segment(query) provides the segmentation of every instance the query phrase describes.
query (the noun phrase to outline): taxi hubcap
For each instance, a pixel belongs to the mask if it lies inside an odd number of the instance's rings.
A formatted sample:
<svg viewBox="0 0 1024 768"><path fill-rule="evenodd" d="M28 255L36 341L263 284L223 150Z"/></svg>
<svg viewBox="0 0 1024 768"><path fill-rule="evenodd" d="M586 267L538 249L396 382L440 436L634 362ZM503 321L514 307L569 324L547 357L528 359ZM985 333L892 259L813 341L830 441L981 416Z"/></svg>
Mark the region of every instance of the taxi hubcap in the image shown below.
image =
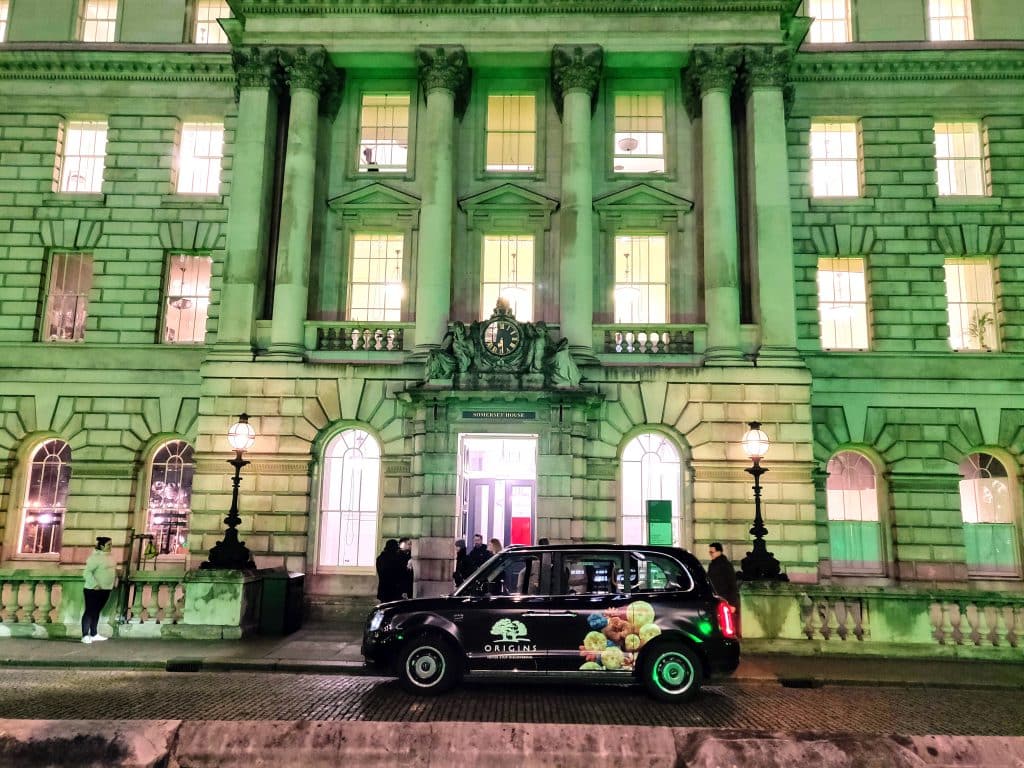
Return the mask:
<svg viewBox="0 0 1024 768"><path fill-rule="evenodd" d="M677 653L671 653L661 656L655 665L654 675L656 684L663 690L670 693L680 693L687 689L692 679L692 669L688 660L683 656Z"/></svg>
<svg viewBox="0 0 1024 768"><path fill-rule="evenodd" d="M420 649L410 657L408 665L413 679L417 684L426 685L432 684L444 674L444 661L441 655L436 649L428 647Z"/></svg>

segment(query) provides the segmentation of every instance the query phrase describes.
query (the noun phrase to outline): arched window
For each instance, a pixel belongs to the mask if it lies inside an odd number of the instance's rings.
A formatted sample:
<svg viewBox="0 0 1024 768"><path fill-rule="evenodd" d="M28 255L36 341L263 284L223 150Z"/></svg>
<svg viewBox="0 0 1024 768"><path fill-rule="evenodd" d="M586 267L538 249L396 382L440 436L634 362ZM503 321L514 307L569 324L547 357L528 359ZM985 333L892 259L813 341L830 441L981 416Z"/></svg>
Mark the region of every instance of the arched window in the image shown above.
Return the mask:
<svg viewBox="0 0 1024 768"><path fill-rule="evenodd" d="M959 484L968 573L973 576L1005 577L1020 575L1019 549L1016 515L1013 499L1011 480L1004 465L995 457L985 452L968 455L959 465L962 478Z"/></svg>
<svg viewBox="0 0 1024 768"><path fill-rule="evenodd" d="M151 466L146 531L153 536L153 541L159 554L186 554L194 469L193 449L186 441L176 440L164 444L155 452Z"/></svg>
<svg viewBox="0 0 1024 768"><path fill-rule="evenodd" d="M680 524L680 455L675 445L663 435L656 433L644 433L633 438L626 446L622 453L621 510L621 538L623 544L679 544L681 539Z"/></svg>
<svg viewBox="0 0 1024 768"><path fill-rule="evenodd" d="M376 440L366 431L359 429L347 429L331 440L325 449L321 501L319 544L319 565L326 568L373 567L377 546L377 525L379 505L380 448Z"/></svg>
<svg viewBox="0 0 1024 768"><path fill-rule="evenodd" d="M885 573L878 501L878 493L875 468L864 455L852 451L844 451L832 456L827 465L828 475L826 489L829 536L833 572L839 574L881 574Z"/></svg>
<svg viewBox="0 0 1024 768"><path fill-rule="evenodd" d="M42 444L32 456L24 504L22 529L19 550L20 554L44 554L60 552L71 470L71 450L68 444L56 438Z"/></svg>

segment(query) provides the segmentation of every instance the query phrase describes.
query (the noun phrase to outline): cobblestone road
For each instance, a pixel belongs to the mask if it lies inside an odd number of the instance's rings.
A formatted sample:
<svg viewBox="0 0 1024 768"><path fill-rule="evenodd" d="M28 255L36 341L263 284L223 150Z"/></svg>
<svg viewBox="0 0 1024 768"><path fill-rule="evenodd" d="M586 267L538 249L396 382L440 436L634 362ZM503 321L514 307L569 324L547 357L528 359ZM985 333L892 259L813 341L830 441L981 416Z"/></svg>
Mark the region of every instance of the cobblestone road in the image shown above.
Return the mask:
<svg viewBox="0 0 1024 768"><path fill-rule="evenodd" d="M95 719L340 720L589 723L917 734L1024 735L1024 698L1003 692L963 689L829 686L812 689L795 689L766 684L733 684L707 687L697 701L686 705L663 705L649 699L637 686L595 686L542 682L533 685L493 681L467 682L463 688L440 698L420 698L405 694L393 680L372 677L255 673L166 673L74 670L52 671L6 669L0 676L0 718L57 719Z"/></svg>

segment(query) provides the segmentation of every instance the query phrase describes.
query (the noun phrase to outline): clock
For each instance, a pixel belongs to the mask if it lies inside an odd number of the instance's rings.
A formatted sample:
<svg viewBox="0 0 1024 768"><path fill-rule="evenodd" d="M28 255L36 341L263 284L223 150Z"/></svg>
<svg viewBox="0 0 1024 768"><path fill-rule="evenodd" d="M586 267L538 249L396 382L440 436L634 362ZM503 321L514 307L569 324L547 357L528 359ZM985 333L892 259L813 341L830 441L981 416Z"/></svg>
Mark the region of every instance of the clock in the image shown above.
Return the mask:
<svg viewBox="0 0 1024 768"><path fill-rule="evenodd" d="M522 341L522 336L519 324L511 319L499 317L488 322L484 327L482 335L483 348L492 355L503 358L513 354L520 348Z"/></svg>

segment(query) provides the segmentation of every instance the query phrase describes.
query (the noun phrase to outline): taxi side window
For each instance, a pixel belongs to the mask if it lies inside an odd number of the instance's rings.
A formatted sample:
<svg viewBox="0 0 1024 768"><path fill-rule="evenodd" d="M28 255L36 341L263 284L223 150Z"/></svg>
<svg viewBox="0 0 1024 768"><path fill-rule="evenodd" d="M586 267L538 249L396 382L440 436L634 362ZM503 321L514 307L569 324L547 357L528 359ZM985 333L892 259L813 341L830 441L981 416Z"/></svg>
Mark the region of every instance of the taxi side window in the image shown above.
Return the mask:
<svg viewBox="0 0 1024 768"><path fill-rule="evenodd" d="M615 559L600 557L574 556L570 555L562 559L562 590L564 594L587 595L595 595L614 594L618 592L619 564Z"/></svg>
<svg viewBox="0 0 1024 768"><path fill-rule="evenodd" d="M633 554L630 558L631 591L650 592L681 591L690 591L694 585L689 572L675 560L659 554L648 554L640 556Z"/></svg>
<svg viewBox="0 0 1024 768"><path fill-rule="evenodd" d="M487 595L542 595L542 563L540 555L531 554L507 557L479 577L476 583L472 584L471 592Z"/></svg>

